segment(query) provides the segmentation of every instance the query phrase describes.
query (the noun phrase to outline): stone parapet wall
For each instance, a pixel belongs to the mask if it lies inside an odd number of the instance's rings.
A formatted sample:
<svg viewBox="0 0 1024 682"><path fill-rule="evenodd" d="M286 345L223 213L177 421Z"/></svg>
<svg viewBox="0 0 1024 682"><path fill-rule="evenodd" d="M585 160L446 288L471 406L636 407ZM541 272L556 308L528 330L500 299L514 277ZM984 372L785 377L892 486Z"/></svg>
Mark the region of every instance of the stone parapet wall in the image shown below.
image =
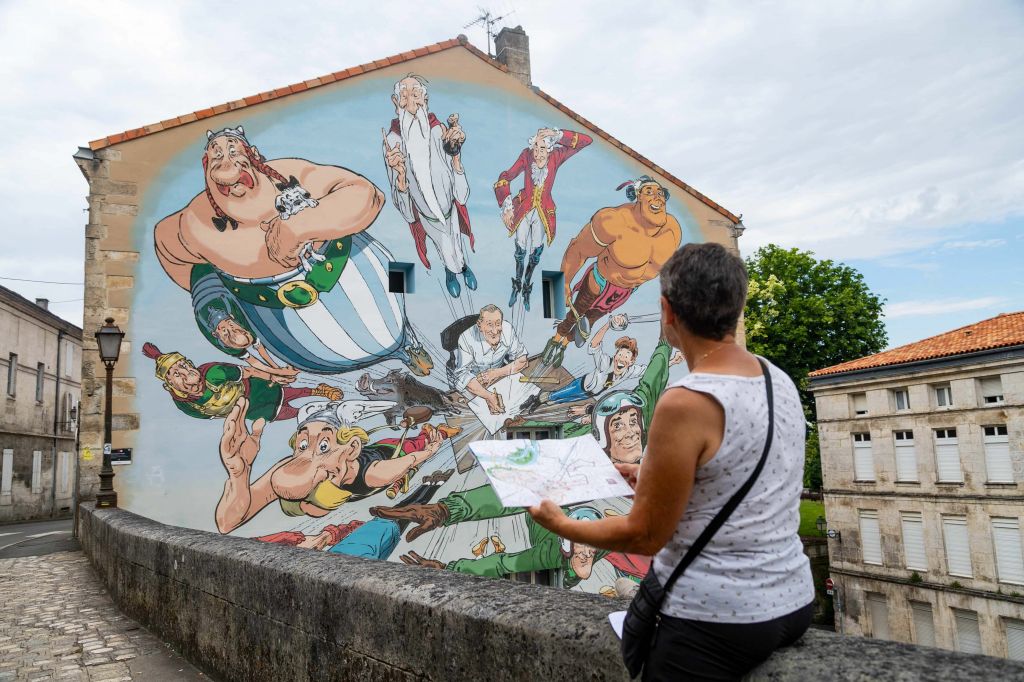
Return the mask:
<svg viewBox="0 0 1024 682"><path fill-rule="evenodd" d="M607 614L625 605L593 595L314 552L163 525L118 509L98 510L83 505L79 533L82 545L118 605L215 677L231 680L506 680L627 680L615 637L607 623ZM778 653L749 677L753 680L854 680L892 677L897 670L904 680L1016 679L1024 677L1024 665L990 657L961 655L940 650L810 631L798 645Z"/></svg>

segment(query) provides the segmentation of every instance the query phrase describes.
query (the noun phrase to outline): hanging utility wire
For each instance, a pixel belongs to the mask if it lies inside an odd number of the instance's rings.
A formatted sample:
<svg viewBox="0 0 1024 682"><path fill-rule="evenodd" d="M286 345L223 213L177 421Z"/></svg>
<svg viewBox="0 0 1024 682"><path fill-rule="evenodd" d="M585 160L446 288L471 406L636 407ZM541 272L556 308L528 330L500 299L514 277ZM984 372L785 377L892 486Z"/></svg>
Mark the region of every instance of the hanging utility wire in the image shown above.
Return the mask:
<svg viewBox="0 0 1024 682"><path fill-rule="evenodd" d="M55 281L21 278L0 276L0 280L17 281L24 282L49 284L66 285L72 285L83 286L85 282L69 282Z"/></svg>

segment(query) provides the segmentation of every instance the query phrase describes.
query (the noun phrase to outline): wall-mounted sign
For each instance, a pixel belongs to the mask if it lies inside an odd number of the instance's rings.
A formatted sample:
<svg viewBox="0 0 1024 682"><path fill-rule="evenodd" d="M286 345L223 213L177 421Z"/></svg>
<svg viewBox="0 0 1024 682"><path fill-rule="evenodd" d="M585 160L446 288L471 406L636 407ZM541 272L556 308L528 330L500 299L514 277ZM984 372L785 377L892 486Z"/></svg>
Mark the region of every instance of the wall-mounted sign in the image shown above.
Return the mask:
<svg viewBox="0 0 1024 682"><path fill-rule="evenodd" d="M93 454L90 448L87 447L82 449L82 457L83 461L93 461Z"/></svg>
<svg viewBox="0 0 1024 682"><path fill-rule="evenodd" d="M110 461L111 465L126 465L132 463L132 448L120 448L118 449L112 449L110 455Z"/></svg>

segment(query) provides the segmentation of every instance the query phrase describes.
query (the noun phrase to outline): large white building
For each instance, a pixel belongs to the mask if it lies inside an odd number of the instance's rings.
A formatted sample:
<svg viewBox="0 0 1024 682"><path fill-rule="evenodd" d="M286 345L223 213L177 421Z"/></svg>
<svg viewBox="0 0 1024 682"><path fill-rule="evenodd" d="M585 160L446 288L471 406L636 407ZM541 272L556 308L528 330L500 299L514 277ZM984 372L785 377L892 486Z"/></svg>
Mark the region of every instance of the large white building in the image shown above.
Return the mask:
<svg viewBox="0 0 1024 682"><path fill-rule="evenodd" d="M1000 316L901 347L811 373L811 388L816 398L828 529L839 533L829 541L831 572L838 591L837 631L1024 660L1024 556L1021 530L1024 500L1024 311Z"/></svg>
<svg viewBox="0 0 1024 682"><path fill-rule="evenodd" d="M50 517L70 513L74 494L77 413L81 390L82 329L49 312L47 299L37 299L35 303L0 285L0 378L3 382L3 408L0 412L0 522Z"/></svg>

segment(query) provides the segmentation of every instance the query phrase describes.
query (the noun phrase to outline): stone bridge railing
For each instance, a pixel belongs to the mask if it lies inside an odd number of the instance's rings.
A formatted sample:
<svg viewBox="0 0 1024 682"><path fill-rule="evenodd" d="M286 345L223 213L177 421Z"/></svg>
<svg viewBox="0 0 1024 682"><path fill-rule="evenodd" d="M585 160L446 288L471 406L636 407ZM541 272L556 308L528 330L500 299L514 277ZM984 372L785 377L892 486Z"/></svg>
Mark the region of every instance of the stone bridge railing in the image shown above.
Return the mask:
<svg viewBox="0 0 1024 682"><path fill-rule="evenodd" d="M168 526L119 510L98 510L82 506L79 531L81 543L118 606L213 676L226 680L487 680L627 680L606 615L624 605L598 596L310 551ZM812 631L797 645L777 653L749 677L754 680L905 680L1024 679L1024 665L994 658Z"/></svg>

